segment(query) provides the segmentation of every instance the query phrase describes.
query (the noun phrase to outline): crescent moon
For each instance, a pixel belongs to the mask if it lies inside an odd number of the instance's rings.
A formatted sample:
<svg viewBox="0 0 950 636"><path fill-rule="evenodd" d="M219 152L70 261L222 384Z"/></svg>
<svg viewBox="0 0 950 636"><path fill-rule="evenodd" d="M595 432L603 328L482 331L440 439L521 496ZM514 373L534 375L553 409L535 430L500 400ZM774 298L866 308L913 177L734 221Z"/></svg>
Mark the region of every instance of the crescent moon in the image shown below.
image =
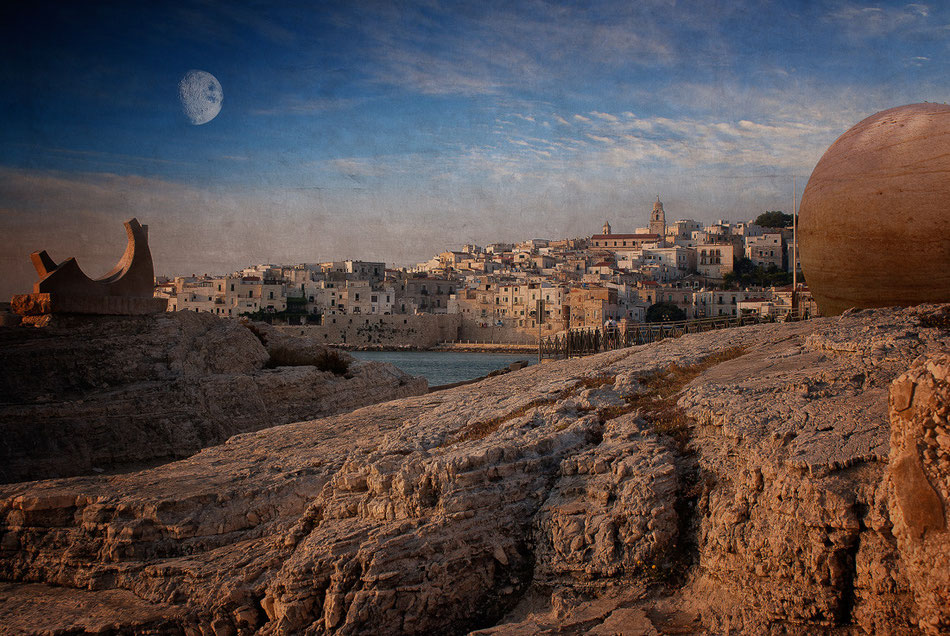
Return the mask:
<svg viewBox="0 0 950 636"><path fill-rule="evenodd" d="M220 83L213 75L205 71L197 70L189 70L179 82L179 96L184 114L193 125L202 125L214 119L220 111L223 99L223 91Z"/></svg>

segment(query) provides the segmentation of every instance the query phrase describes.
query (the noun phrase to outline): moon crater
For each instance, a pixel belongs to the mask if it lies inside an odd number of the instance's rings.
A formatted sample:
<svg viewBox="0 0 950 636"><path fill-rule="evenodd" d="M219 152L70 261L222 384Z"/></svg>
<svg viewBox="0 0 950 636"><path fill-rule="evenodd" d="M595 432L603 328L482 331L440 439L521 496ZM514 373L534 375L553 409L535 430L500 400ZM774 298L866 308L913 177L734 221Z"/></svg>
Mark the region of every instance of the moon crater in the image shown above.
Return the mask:
<svg viewBox="0 0 950 636"><path fill-rule="evenodd" d="M223 99L223 92L219 81L211 74L205 71L197 70L189 70L179 82L179 96L184 114L193 125L202 125L214 119L220 111Z"/></svg>

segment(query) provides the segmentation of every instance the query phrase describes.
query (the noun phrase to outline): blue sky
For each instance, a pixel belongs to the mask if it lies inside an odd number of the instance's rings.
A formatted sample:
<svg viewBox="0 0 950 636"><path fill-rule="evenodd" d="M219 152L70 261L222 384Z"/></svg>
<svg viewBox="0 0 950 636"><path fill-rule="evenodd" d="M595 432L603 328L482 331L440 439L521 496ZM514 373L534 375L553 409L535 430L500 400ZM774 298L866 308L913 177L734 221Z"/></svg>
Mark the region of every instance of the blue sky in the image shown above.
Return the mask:
<svg viewBox="0 0 950 636"><path fill-rule="evenodd" d="M27 290L34 277L27 255L45 247L56 260L75 255L90 276L101 275L119 258L125 241L120 221L135 216L149 225L157 273L225 272L252 262L307 262L352 257L408 264L460 243L588 235L608 219L618 232L645 225L656 194L662 196L669 218L746 220L765 210L791 208L793 175L802 187L821 154L845 130L873 112L907 103L948 100L950 11L944 3L695 1L591 2L278 2L6 2L0 12L0 82L0 262L3 296ZM181 112L176 84L191 68L210 72L222 83L222 112L209 123L193 127Z"/></svg>

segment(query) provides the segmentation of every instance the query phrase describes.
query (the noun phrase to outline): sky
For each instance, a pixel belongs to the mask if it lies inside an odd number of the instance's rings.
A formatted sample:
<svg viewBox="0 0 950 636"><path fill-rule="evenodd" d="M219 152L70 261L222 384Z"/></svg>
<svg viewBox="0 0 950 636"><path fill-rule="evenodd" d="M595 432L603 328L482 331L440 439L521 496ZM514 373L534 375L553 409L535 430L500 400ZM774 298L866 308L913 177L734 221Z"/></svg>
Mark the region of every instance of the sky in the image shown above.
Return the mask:
<svg viewBox="0 0 950 636"><path fill-rule="evenodd" d="M791 210L794 179L799 195L822 153L846 130L874 112L909 103L947 101L950 90L950 3L732 0L577 2L515 1L217 2L210 0L45 2L2 2L0 29L0 297L29 292L36 277L28 254L45 248L57 262L73 255L89 276L101 276L117 262L126 244L122 221L134 217L148 226L156 274L227 273L250 264L315 262L353 258L406 266L465 244L591 235L608 219L616 233L644 226L658 194L669 219L748 220L767 210ZM191 69L211 73L222 86L221 111L201 126L190 123L179 98L179 82Z"/></svg>

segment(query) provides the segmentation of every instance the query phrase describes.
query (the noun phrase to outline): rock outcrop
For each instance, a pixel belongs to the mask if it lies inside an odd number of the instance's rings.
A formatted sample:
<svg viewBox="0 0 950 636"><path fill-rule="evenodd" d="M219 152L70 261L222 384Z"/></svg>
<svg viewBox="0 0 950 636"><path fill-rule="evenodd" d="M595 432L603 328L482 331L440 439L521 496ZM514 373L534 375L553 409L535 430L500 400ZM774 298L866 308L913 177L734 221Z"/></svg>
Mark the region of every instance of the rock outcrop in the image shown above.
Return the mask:
<svg viewBox="0 0 950 636"><path fill-rule="evenodd" d="M265 324L243 324L205 314L180 312L138 317L65 318L42 329L23 327L0 330L0 483L123 469L190 456L204 447L220 443L236 433L332 414L378 402L426 392L426 380L412 377L387 364L358 363L348 354L283 334Z"/></svg>
<svg viewBox="0 0 950 636"><path fill-rule="evenodd" d="M920 628L929 634L950 633L950 503L950 353L917 360L910 370L893 383L890 396L891 434L890 464L886 482L887 510L892 521L892 533L896 540L900 560L914 596Z"/></svg>
<svg viewBox="0 0 950 636"><path fill-rule="evenodd" d="M0 580L0 612L38 594L46 608L42 629L202 634L440 633L529 634L769 633L906 634L947 633L947 364L950 347L950 305L868 311L794 324L743 327L536 366L467 386L363 408L352 412L238 435L184 460L135 473L84 477L0 486ZM130 608L79 620L74 611L91 597L118 609L126 597ZM0 617L7 631L34 629L14 614Z"/></svg>

